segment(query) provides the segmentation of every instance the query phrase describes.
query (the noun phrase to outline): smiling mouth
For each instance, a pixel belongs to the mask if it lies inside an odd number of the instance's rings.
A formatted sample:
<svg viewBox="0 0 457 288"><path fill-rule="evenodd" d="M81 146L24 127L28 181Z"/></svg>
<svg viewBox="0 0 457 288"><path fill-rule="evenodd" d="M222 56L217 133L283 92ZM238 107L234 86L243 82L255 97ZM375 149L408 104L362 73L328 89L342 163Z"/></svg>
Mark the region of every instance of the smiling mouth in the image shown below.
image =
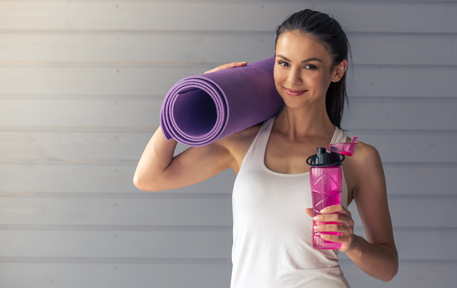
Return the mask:
<svg viewBox="0 0 457 288"><path fill-rule="evenodd" d="M287 94L293 96L297 96L302 94L307 91L309 90L303 90L289 89L284 87L284 90L285 88Z"/></svg>

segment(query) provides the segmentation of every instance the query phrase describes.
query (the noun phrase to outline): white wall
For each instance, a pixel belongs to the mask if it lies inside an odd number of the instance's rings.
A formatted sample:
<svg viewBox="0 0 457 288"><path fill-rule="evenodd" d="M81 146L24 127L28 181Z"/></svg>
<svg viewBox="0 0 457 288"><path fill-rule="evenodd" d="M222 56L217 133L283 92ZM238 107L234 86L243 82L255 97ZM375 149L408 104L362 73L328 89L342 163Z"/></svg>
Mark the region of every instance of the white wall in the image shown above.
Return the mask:
<svg viewBox="0 0 457 288"><path fill-rule="evenodd" d="M294 11L309 8L333 14L347 32L352 46L354 69L349 72L350 90L350 105L342 121L348 134L377 147L382 157L387 179L389 202L400 260L400 272L390 283L383 283L366 275L341 253L342 268L352 287L454 287L457 280L457 213L457 195L454 180L457 174L457 158L454 146L457 138L457 1L308 1L255 0L245 1L138 0L134 1L0 1L0 287L36 288L47 287L229 287L231 267L231 192L234 173L226 171L205 182L187 188L157 193L140 192L132 184L133 172L146 143L157 127L161 102L168 89L178 80L186 76L199 74L220 64L233 61L256 61L272 56L275 27ZM356 216L356 233L364 235L361 223Z"/></svg>

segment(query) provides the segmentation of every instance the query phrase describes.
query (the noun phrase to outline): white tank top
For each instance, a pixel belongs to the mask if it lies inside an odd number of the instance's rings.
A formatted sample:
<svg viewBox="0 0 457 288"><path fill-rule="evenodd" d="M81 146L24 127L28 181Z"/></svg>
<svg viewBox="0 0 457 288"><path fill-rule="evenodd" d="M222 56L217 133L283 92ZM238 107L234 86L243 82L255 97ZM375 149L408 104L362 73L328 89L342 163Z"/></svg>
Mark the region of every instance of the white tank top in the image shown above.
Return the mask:
<svg viewBox="0 0 457 288"><path fill-rule="evenodd" d="M337 256L338 250L315 250L312 246L312 218L305 213L305 208L312 208L312 199L309 178L309 172L298 174L286 174L278 173L268 169L264 163L265 151L273 124L274 117L264 122L249 149L243 161L239 172L235 180L232 197L233 213L233 232L231 288L286 288L320 287L345 288L349 286L340 269ZM346 142L347 135L336 127L331 143ZM343 174L341 204L347 208L347 186Z"/></svg>

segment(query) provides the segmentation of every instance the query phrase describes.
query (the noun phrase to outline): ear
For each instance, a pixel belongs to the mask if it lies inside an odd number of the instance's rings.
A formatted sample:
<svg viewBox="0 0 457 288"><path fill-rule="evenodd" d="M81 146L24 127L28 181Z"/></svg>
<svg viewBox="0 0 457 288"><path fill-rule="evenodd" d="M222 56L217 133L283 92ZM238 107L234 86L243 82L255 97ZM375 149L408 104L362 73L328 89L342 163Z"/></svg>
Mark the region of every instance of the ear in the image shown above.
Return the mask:
<svg viewBox="0 0 457 288"><path fill-rule="evenodd" d="M332 82L336 82L340 81L342 77L343 77L348 65L347 60L343 60L343 61L338 64L338 65L334 67L332 74L332 78L331 80Z"/></svg>

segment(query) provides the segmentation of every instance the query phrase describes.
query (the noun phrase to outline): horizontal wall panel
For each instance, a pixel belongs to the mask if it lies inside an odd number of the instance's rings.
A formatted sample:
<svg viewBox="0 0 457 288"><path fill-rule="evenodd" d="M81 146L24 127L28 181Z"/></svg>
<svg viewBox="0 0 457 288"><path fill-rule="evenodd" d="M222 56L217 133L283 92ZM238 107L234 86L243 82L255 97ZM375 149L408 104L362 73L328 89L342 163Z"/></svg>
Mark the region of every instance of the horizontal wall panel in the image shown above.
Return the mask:
<svg viewBox="0 0 457 288"><path fill-rule="evenodd" d="M372 34L349 34L348 36L351 48L353 64L361 64L370 65L374 64L383 65L438 65L449 66L457 64L457 52L453 46L457 41L457 36L441 35L426 35L402 34L398 35ZM432 50L435 57L429 57Z"/></svg>
<svg viewBox="0 0 457 288"><path fill-rule="evenodd" d="M257 61L274 56L274 32L223 33L173 32L166 32L136 33L121 32L117 33L69 34L30 34L25 37L21 34L0 34L0 63L43 63L54 62L77 63L114 63L123 64L154 63L176 63L181 64L198 63L221 63L237 61ZM449 36L443 36L443 41L438 41L440 46L449 40ZM247 59L239 59L243 56Z"/></svg>
<svg viewBox="0 0 457 288"><path fill-rule="evenodd" d="M454 243L457 236L457 230L453 229L418 229L398 228L394 230L394 237L396 246L400 260L428 261L435 260L442 260L455 261L457 257L457 250L453 249ZM338 258L341 260L350 261L349 257L344 253L339 253ZM360 228L355 228L354 234L363 236L365 238L363 230Z"/></svg>
<svg viewBox="0 0 457 288"><path fill-rule="evenodd" d="M53 287L62 288L98 287L123 288L127 287L146 288L154 287L159 288L171 287L176 288L198 288L229 287L232 264L228 261L220 263L215 262L167 263L129 263L117 262L107 263L49 262L43 260L34 263L20 262L0 262L0 277L4 286L11 287L23 287L48 288L51 282ZM401 261L398 273L392 281L385 283L369 276L353 263L349 261L341 261L340 265L345 276L352 288L363 288L367 287L378 288L393 288L404 287L427 288L431 287L454 288L457 281L457 263L447 261L417 262Z"/></svg>
<svg viewBox="0 0 457 288"><path fill-rule="evenodd" d="M0 249L0 258L35 258L39 257L92 259L97 258L134 258L139 260L147 258L192 259L230 259L232 244L232 229L211 229L211 231L202 229L190 230L146 230L142 231L128 230L91 231L87 230L35 230L0 230L0 238L2 242ZM395 229L394 234L400 260L457 260L457 250L453 249L457 235L457 229ZM339 253L340 259L348 260L349 258L343 253ZM354 234L363 235L362 229L356 229Z"/></svg>
<svg viewBox="0 0 457 288"><path fill-rule="evenodd" d="M37 97L47 97L80 95L93 96L131 96L165 95L176 82L184 77L201 74L215 67L215 65L166 66L156 65L148 65L126 66L122 64L98 65L76 64L72 65L62 64L55 64L51 66L32 66L0 65L0 96L13 97L17 94L35 95ZM457 68L448 67L380 66L354 66L354 70L348 71L348 95L362 97L374 96L379 97L457 97ZM235 59L241 61L251 61L248 59Z"/></svg>
<svg viewBox="0 0 457 288"><path fill-rule="evenodd" d="M371 145L377 149L381 157L382 161L387 162L418 163L429 162L452 163L457 163L457 158L447 153L443 153L443 151L450 151L454 150L454 143L457 143L457 132L443 131L397 131L393 130L379 131L355 130L345 131L349 137L359 137L358 141ZM457 131L457 122L453 129Z"/></svg>
<svg viewBox="0 0 457 288"><path fill-rule="evenodd" d="M386 283L369 276L365 273L355 264L349 260L347 261L341 261L340 264L345 277L352 288L364 288L368 287L373 288L391 288L408 287L427 288L431 287L450 288L454 287L457 280L457 276L455 272L457 269L457 263L449 261L406 262L400 261L398 274L389 282Z"/></svg>
<svg viewBox="0 0 457 288"><path fill-rule="evenodd" d="M164 226L223 226L227 227L232 225L232 210L230 193L222 197L216 198L212 197L204 198L200 196L179 198L137 198L133 196L120 198L116 197L102 198L74 197L57 198L47 197L1 197L0 206L0 225L41 225L74 226L84 225L95 226L99 225L114 226L149 226L153 225Z"/></svg>
<svg viewBox="0 0 457 288"><path fill-rule="evenodd" d="M28 34L26 38L21 34L0 34L0 63L22 64L53 63L61 62L68 63L117 63L125 65L143 63L224 63L236 61L256 61L273 56L274 44L274 33L270 32L229 33L167 32L135 33L120 33L64 34ZM356 65L360 64L377 65L441 65L448 66L457 64L457 51L454 51L454 44L457 40L457 36L445 35L420 35L348 34L352 50L352 59ZM434 51L434 57L430 57L430 51Z"/></svg>
<svg viewBox="0 0 457 288"><path fill-rule="evenodd" d="M457 175L457 165L435 164L426 164L428 163L414 165L402 164L398 165L389 163L384 165L385 176L387 185L387 194L392 195L456 195L455 184L455 175Z"/></svg>
<svg viewBox="0 0 457 288"><path fill-rule="evenodd" d="M431 67L397 66L359 67L355 66L353 70L348 70L348 95L361 97L378 96L386 96L390 97L407 96L418 98L423 97L457 97L457 69L449 67Z"/></svg>
<svg viewBox="0 0 457 288"><path fill-rule="evenodd" d="M12 132L0 131L0 159L3 160L35 160L69 160L73 159L125 161L138 161L155 130L153 131L122 131L114 132L98 131L76 132L58 131L36 132L30 131Z"/></svg>
<svg viewBox="0 0 457 288"><path fill-rule="evenodd" d="M181 79L188 76L203 74L206 71L214 68L214 65L198 66L186 66L178 67L154 65L154 66L127 66L113 64L104 66L71 65L41 66L32 67L22 66L0 66L0 94L34 94L38 92L43 96L68 95L76 94L81 95L113 95L165 95L174 84Z"/></svg>
<svg viewBox="0 0 457 288"><path fill-rule="evenodd" d="M391 219L393 227L398 227L399 229L407 227L428 228L457 228L457 223L448 223L457 221L457 215L453 212L457 203L457 192L454 191L454 196L428 196L424 197L418 196L399 196L389 195L388 202ZM356 227L363 227L362 222L357 210L355 200L349 206ZM440 213L425 213L423 212L429 210L432 206L434 211L440 211ZM435 214L441 214L441 216L435 216Z"/></svg>
<svg viewBox="0 0 457 288"><path fill-rule="evenodd" d="M53 127L74 127L117 128L140 127L150 128L159 126L160 108L163 101L158 99L142 100L104 100L64 99L39 100L31 99L0 99L0 122L2 127L38 127L42 126ZM457 130L457 98L439 101L429 100L391 99L358 99L350 100L349 108L345 110L342 123L343 129L390 129L394 130L401 129L424 130Z"/></svg>
<svg viewBox="0 0 457 288"><path fill-rule="evenodd" d="M63 161L67 160L90 161L117 161L138 161L155 129L144 131L99 131L95 130L77 131L59 130L37 131L0 131L0 161L18 160L37 160L41 161L52 160ZM376 131L353 130L345 132L351 137L359 136L359 140L375 147L379 152L383 161L388 162L417 163L430 162L457 163L457 155L450 153L443 153L443 151L452 151L457 140L457 132L409 131ZM179 153L186 148L177 149Z"/></svg>
<svg viewBox="0 0 457 288"><path fill-rule="evenodd" d="M96 231L80 230L0 230L0 235L2 242L0 249L0 258L24 257L29 258L43 257L48 258L77 258L82 259L87 258L91 259L98 258L132 258L140 260L149 258L186 259L229 259L232 245L232 229L216 229L183 230L179 231L170 229L153 231L117 230L100 230Z"/></svg>
<svg viewBox="0 0 457 288"><path fill-rule="evenodd" d="M159 118L162 101L152 98L148 100L98 100L82 99L78 100L56 99L41 100L23 99L14 100L10 99L0 99L0 122L2 126L20 126L37 127L41 126L62 127L79 127L83 126L88 127L130 127L137 126L149 127L153 126L157 127L160 123ZM145 148L147 143L143 143Z"/></svg>
<svg viewBox="0 0 457 288"><path fill-rule="evenodd" d="M133 184L133 176L137 163L132 164L106 165L99 163L90 164L86 163L71 163L67 164L51 162L47 164L30 162L13 164L0 163L0 174L2 178L0 185L0 193L108 193L122 193L139 191ZM387 194L392 195L455 195L455 175L457 175L457 165L435 164L398 164L386 163L384 167L387 185ZM187 187L165 191L159 193L232 193L234 177L233 170L228 169L203 182ZM448 187L437 191L436 183L440 183L440 187Z"/></svg>
<svg viewBox="0 0 457 288"><path fill-rule="evenodd" d="M101 163L31 163L14 163L12 164L0 163L0 174L3 178L0 182L0 193L60 193L119 193L140 192L133 184L133 178L137 163L115 163L110 165ZM177 189L169 190L163 193L180 193L184 192L195 193L231 193L233 186L233 170L228 169L203 182L181 189Z"/></svg>
<svg viewBox="0 0 457 288"><path fill-rule="evenodd" d="M6 287L23 287L46 288L51 287L62 288L99 287L122 288L130 287L141 288L202 288L229 287L232 265L228 260L222 263L212 262L169 263L165 261L161 263L77 263L48 263L42 260L37 263L0 263L0 283Z"/></svg>
<svg viewBox="0 0 457 288"><path fill-rule="evenodd" d="M113 227L122 226L134 228L144 226L219 226L228 227L232 226L232 203L231 196L228 192L224 197L204 197L200 195L172 198L164 198L152 197L148 198L126 197L108 197L104 198L94 197L50 197L11 197L5 196L0 198L0 225L25 226L30 227L35 225L40 226L103 226ZM393 227L457 228L457 215L453 212L457 204L457 192L455 196L440 196L432 197L410 196L389 196L389 206ZM349 207L357 227L363 227L356 208L356 203L352 202ZM441 213L423 213L431 207ZM307 208L304 203L303 209Z"/></svg>
<svg viewBox="0 0 457 288"><path fill-rule="evenodd" d="M457 25L449 25L456 22L457 14L454 4L445 3L439 4L413 3L397 3L393 2L381 3L334 2L330 3L291 3L287 5L280 3L251 4L231 3L201 3L197 4L179 3L107 3L103 2L61 3L48 2L44 3L11 2L1 2L0 29L15 30L20 29L35 30L39 29L78 30L84 29L95 30L176 30L233 31L273 31L288 15L300 10L307 8L333 14L347 31L379 32L427 32L448 33L457 31ZM242 19L243 21L234 20L233 15L237 15L236 19ZM404 17L409 14L417 17ZM214 11L225 11L222 14Z"/></svg>
<svg viewBox="0 0 457 288"><path fill-rule="evenodd" d="M342 124L343 129L371 129L406 130L410 129L415 130L451 130L455 131L457 127L457 101L452 99L436 101L432 100L408 99L362 99L353 99L349 104L349 109L346 109L342 120Z"/></svg>

